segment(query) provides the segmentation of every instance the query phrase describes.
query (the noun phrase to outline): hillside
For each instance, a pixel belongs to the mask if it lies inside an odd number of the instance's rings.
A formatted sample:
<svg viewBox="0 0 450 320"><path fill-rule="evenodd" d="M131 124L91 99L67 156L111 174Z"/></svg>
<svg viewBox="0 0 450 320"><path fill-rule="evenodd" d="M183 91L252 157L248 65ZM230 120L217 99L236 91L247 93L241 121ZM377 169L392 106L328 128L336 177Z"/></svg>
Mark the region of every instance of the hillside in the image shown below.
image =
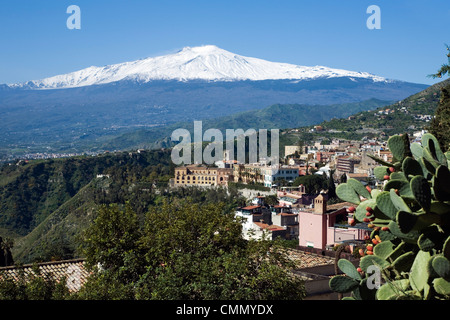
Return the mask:
<svg viewBox="0 0 450 320"><path fill-rule="evenodd" d="M76 157L64 159L31 161L27 163L23 161L16 164L7 164L0 168L0 236L18 240L28 235L25 242L17 242L17 248L12 249L16 252L27 251L27 255L37 251L45 256L50 255L55 245L54 241L58 242L60 247L65 247L65 240L87 221L87 213L92 211L98 204L117 203L123 203L127 200L133 200L133 208L138 212L144 212L149 201L146 193L139 190L143 189L151 189L153 184L157 184L161 181L166 182L171 175L170 151L156 150L145 152L106 154L93 157ZM109 175L111 180L97 180L97 175ZM43 236L47 237L39 240L39 245L33 245L33 248L24 249ZM142 189L132 189L137 186ZM26 254L21 252L19 256Z"/></svg>
<svg viewBox="0 0 450 320"><path fill-rule="evenodd" d="M42 222L23 235L17 235L13 237L14 243L12 254L16 263L30 263L36 261L45 261L76 258L80 256L77 249L80 244L80 235L85 228L90 225L97 215L97 209L102 205L116 205L122 207L128 204L142 222L146 213L154 206L160 206L163 201L175 203L182 199L192 199L192 203L201 203L202 205L224 203L226 210L231 210L242 204L242 199L236 190L214 189L202 189L182 188L168 192L166 188L168 180L173 174L172 166L167 160L171 152L157 151L146 152L124 153L113 155L108 155L113 165L106 170L107 174L94 178L88 183L80 188L76 194L45 217L41 217ZM9 237L16 231L6 227L3 231L9 230ZM36 212L37 216L42 216L42 212ZM32 202L29 198L24 202ZM104 159L98 159L101 163Z"/></svg>
<svg viewBox="0 0 450 320"><path fill-rule="evenodd" d="M351 103L323 105L281 104L277 104L258 110L253 110L236 113L232 115L210 119L202 120L203 131L212 128L219 129L224 135L226 129L241 129L245 130L252 128L256 130L263 129L281 129L312 125L336 117L346 117L363 110L372 110L382 106L387 106L390 102L376 99L371 99L366 101ZM116 148L121 149L154 148L169 147L173 145L170 140L171 133L178 128L184 128L193 133L193 121L186 121L159 128L139 130L121 135L102 144L102 148L107 149L112 149Z"/></svg>
<svg viewBox="0 0 450 320"><path fill-rule="evenodd" d="M310 140L316 137L320 137L333 138L333 137L358 140L365 137L369 138L378 137L383 139L395 134L407 133L411 134L426 128L430 125L430 121L434 115L440 99L441 88L450 86L450 79L447 79L405 99L386 106L383 106L371 111L362 111L345 118L337 118L317 124L323 127L324 131L318 132L313 132L313 126L302 127L297 130L288 130L291 135L297 136L298 139Z"/></svg>
<svg viewBox="0 0 450 320"><path fill-rule="evenodd" d="M17 240L12 251L15 261L21 261L50 260L56 257L60 259L68 259L76 257L77 244L75 240L78 235L95 219L98 206L94 198L95 188L99 188L99 181L92 180L89 184L85 186L74 196L49 215L45 220L24 237Z"/></svg>
<svg viewBox="0 0 450 320"><path fill-rule="evenodd" d="M372 99L361 102L326 105L276 104L265 108L241 112L212 119L203 120L203 129L216 128L220 130L242 128L266 129L277 128L282 129L283 141L287 144L295 143L300 139L309 141L316 137L356 139L379 137L385 138L391 135L405 132L412 133L426 128L434 114L440 99L440 91L442 87L450 85L450 80L445 80L404 99L393 103L388 101ZM180 122L165 127L142 130L138 130L105 140L101 148L111 149L116 147L120 149L133 148L151 148L170 147L172 144L169 137L172 131L178 128L193 130L193 122ZM323 127L326 131L316 132L312 130L316 124Z"/></svg>
<svg viewBox="0 0 450 320"><path fill-rule="evenodd" d="M300 81L274 80L219 82L192 81L187 82L171 81L155 81L137 84L131 81L64 89L26 90L20 89L0 91L0 110L3 122L0 138L0 158L4 154L21 154L33 152L71 152L102 151L101 144L125 133L132 133L139 129L158 128L184 121L205 120L231 115L239 112L262 109L273 104L327 105L362 101L374 98L382 100L393 101L404 98L425 88L423 85L376 82L361 78L356 82L347 78L332 78ZM119 150L119 146L114 146L108 150Z"/></svg>

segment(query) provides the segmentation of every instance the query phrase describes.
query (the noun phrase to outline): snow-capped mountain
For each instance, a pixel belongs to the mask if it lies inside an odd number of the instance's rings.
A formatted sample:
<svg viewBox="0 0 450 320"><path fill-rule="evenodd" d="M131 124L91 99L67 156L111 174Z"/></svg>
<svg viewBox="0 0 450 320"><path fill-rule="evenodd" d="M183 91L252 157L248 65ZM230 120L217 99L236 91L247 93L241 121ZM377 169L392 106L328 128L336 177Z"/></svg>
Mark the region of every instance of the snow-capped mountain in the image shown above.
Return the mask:
<svg viewBox="0 0 450 320"><path fill-rule="evenodd" d="M100 67L94 66L74 72L19 84L10 85L10 87L25 87L39 89L69 88L103 84L124 80L133 80L141 82L148 82L154 80L176 80L180 81L197 80L217 81L268 80L308 80L320 78L329 78L342 77L370 79L376 82L385 82L387 79L364 72L356 72L319 66L309 67L284 63L272 62L256 58L240 56L212 45L207 45L196 47L186 47L177 53Z"/></svg>
<svg viewBox="0 0 450 320"><path fill-rule="evenodd" d="M187 121L211 119L252 110L256 119L259 110L272 105L281 105L273 110L282 110L273 114L274 119L280 121L281 128L288 124L284 120L283 105L298 105L300 113L311 115L320 122L336 115L333 105L353 103L341 116L348 116L354 111L368 110L374 107L373 99L387 103L400 100L425 89L426 85L386 79L367 73L342 70L318 66L308 67L269 61L237 55L214 46L186 47L177 53L101 67L91 67L71 73L14 85L0 85L0 112L2 116L2 126L0 137L0 150L31 148L35 150L46 150L50 146L59 150L97 146L107 139L112 139L108 149L127 146L131 147L136 139L141 136L143 128L161 128ZM144 134L145 139L155 139ZM122 133L132 135L122 137ZM330 112L325 107L318 107L328 105Z"/></svg>

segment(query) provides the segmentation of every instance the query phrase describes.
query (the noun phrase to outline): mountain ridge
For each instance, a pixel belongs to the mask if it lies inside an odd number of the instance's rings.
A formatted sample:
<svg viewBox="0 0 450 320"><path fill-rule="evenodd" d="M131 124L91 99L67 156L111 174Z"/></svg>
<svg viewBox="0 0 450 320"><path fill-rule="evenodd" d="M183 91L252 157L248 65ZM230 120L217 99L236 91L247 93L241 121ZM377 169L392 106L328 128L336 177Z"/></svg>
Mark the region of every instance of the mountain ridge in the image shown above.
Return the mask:
<svg viewBox="0 0 450 320"><path fill-rule="evenodd" d="M441 97L441 89L445 87L450 87L450 79L446 79L400 101L371 110L361 111L348 117L335 118L318 123L325 130L314 134L315 137L353 139L357 140L365 138L381 137L385 139L392 135L407 133L412 135L416 132L423 130L427 130L430 125L430 120L434 116ZM311 137L310 131L312 126L302 128L303 133Z"/></svg>
<svg viewBox="0 0 450 320"><path fill-rule="evenodd" d="M283 130L296 127L316 124L326 119L330 119L334 117L342 116L346 117L363 110L373 110L388 105L392 102L375 99L370 99L365 101L359 102L342 104L322 105L282 104L274 104L261 109L255 110L244 111L230 115L209 119L202 121L202 126L203 130L214 128L223 132L227 129L276 129ZM183 128L189 130L193 135L193 122L179 122L168 126L136 130L119 136L104 142L102 147L109 150L116 147L121 150L142 148L149 149L162 147L166 148L172 146L169 138L172 131L178 128ZM316 112L310 112L313 108Z"/></svg>
<svg viewBox="0 0 450 320"><path fill-rule="evenodd" d="M219 82L192 81L187 82L169 81L154 81L142 84L137 84L131 81L120 81L115 83L67 89L47 90L0 89L0 110L4 122L0 132L0 159L10 158L20 154L40 152L74 152L97 151L99 147L84 149L85 142L89 141L95 144L106 137L117 136L140 127L166 126L183 121L205 120L229 115L240 112L261 109L274 104L326 105L359 102L375 98L386 101L397 101L426 88L422 85L403 83L375 83L367 79L360 79L353 81L347 78L332 78L326 79L307 80L296 83L284 80Z"/></svg>
<svg viewBox="0 0 450 320"><path fill-rule="evenodd" d="M332 105L365 101L373 98L385 101L398 101L424 89L426 85L386 79L368 74L323 67L305 67L240 56L214 46L188 47L174 54L103 67L90 67L72 75L49 78L43 82L30 82L19 85L0 85L0 110L4 124L0 130L0 160L7 159L23 154L42 152L72 153L99 151L98 145L106 139L144 127L168 126L178 122L211 119L245 111L262 109L275 104ZM90 142L91 149L83 149L86 141ZM301 111L307 113L315 111L312 106L309 111ZM258 80L256 79L278 78L274 80Z"/></svg>

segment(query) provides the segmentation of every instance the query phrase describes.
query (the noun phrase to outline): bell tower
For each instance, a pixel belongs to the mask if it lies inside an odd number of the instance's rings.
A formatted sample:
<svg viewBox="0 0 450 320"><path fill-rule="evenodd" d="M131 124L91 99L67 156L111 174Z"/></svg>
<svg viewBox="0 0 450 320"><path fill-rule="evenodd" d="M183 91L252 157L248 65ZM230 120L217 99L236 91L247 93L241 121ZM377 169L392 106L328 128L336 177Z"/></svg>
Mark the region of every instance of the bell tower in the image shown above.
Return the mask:
<svg viewBox="0 0 450 320"><path fill-rule="evenodd" d="M326 201L322 193L314 199L314 213L319 214L325 214L327 210Z"/></svg>

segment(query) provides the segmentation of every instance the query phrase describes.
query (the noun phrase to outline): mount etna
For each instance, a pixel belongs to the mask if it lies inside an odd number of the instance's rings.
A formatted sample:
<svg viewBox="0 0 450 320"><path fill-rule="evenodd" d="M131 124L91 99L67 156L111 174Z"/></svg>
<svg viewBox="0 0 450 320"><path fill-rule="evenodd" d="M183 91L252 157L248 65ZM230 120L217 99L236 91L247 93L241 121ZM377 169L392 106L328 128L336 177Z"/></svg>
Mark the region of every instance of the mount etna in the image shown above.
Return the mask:
<svg viewBox="0 0 450 320"><path fill-rule="evenodd" d="M241 56L211 45L197 47L187 47L173 54L101 67L91 67L71 73L23 83L0 85L0 111L2 115L2 126L0 130L0 156L30 152L57 152L98 150L105 143L114 148L112 141L124 133L130 133L147 128L162 128L184 121L203 120L226 116L255 109L254 116L259 116L257 111L275 104L302 104L301 112L314 112L318 105L323 106L321 113L323 117L314 121L328 120L323 109L330 105L358 103L372 99L389 102L401 100L428 87L427 85L389 79L363 72L356 72L319 66L308 67ZM367 109L374 108L373 104L367 104ZM305 105L312 106L305 111Z"/></svg>

